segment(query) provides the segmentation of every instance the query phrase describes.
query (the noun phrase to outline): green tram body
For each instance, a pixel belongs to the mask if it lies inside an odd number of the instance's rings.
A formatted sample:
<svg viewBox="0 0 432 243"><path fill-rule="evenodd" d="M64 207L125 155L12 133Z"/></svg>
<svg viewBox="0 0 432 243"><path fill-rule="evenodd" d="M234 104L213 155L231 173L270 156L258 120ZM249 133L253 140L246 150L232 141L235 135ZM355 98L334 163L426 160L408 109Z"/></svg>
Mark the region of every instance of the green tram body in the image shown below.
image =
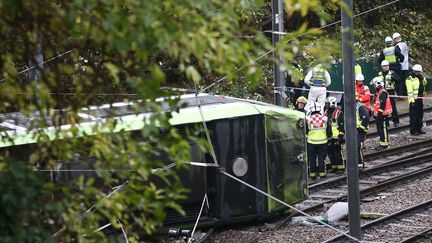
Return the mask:
<svg viewBox="0 0 432 243"><path fill-rule="evenodd" d="M187 127L203 126L203 120L200 112L199 103L207 127L218 162L224 171L292 205L306 199L308 194L307 181L306 145L304 127L304 114L296 111L273 105L255 101L205 94L197 95L182 95L179 103L189 105L173 113L169 123L181 130ZM190 190L187 200L181 203L187 216L181 216L175 213L168 213L164 223L165 227L190 225L195 222L205 193L207 193L210 207L204 211L200 221L202 225L224 224L259 218L265 218L286 208L268 197L220 173L218 168L189 165L187 169L177 170L183 185ZM14 130L8 132L13 134L13 141L2 139L0 143L0 151L3 155L7 151L15 155L19 154L23 158L29 154L25 152L31 150L31 146L37 142L32 132ZM127 131L138 131L145 128L145 118L152 114L145 113L119 116L119 121L114 132ZM83 174L91 176L92 172L54 172L52 177L64 183ZM204 163L214 163L211 154L199 155L197 144L191 144L192 161ZM78 136L92 134L95 123L91 121L85 121L78 126ZM61 127L64 139L71 135L68 124ZM51 139L56 139L55 129L47 128L45 134ZM68 169L80 169L79 163L69 165ZM9 116L4 114L0 116L3 120ZM124 103L120 107L129 105ZM8 129L15 130L13 126ZM111 109L107 107L99 109Z"/></svg>

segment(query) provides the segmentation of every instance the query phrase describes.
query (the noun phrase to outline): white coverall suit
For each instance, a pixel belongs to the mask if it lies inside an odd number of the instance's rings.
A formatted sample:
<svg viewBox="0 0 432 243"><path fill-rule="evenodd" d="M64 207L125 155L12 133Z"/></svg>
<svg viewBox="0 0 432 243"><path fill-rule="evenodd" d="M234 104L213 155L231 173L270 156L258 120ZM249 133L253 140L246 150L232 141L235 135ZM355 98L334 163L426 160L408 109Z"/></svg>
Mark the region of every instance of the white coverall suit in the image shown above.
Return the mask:
<svg viewBox="0 0 432 243"><path fill-rule="evenodd" d="M310 87L308 98L308 105L314 103L312 102L317 102L322 106L320 107L324 107L326 98L327 87L331 84L331 79L330 75L327 70L321 67L321 65L318 65L308 72L305 78L305 84L309 85Z"/></svg>

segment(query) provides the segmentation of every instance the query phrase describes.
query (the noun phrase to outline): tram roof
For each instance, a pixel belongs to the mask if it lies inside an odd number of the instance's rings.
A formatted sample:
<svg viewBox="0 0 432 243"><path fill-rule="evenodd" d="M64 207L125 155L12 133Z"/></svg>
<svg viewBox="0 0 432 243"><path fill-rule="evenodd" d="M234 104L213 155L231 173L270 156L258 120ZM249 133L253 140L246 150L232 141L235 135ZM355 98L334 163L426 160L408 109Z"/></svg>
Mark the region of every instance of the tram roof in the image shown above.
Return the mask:
<svg viewBox="0 0 432 243"><path fill-rule="evenodd" d="M37 142L36 135L42 131L44 135L48 136L50 140L60 139L75 136L93 135L95 132L94 127L99 125L99 132L105 132L136 131L144 128L149 123L149 119L153 113L142 110L137 110L136 105L139 102L122 102L97 106L91 106L83 109L77 114L83 120L76 127L75 135L71 132L72 125L65 120L61 120L61 125L56 127L48 117L43 117L37 113L27 116L19 112L0 114L0 125L1 133L0 147L6 147L16 145L28 144ZM168 100L176 97L158 99L155 101L160 102L162 111L167 112L171 112L172 117L169 121L171 125L177 125L202 122L204 117L205 122L236 117L247 116L261 114L276 115L276 114L293 116L299 118L304 116L303 113L266 103L251 100L207 94L190 94L180 96L175 108L170 106ZM101 125L109 118L113 118L118 121L114 130L109 130ZM57 109L54 113L54 117L63 117L66 111ZM43 127L35 125L35 121L44 123Z"/></svg>

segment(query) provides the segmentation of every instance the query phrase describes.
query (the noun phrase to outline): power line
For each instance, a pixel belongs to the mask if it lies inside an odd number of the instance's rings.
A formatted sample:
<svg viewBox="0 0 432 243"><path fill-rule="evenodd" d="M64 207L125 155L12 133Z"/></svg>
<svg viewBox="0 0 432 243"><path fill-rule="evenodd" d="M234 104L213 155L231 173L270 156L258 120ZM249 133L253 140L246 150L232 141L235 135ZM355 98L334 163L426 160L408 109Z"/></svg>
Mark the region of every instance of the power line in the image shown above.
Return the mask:
<svg viewBox="0 0 432 243"><path fill-rule="evenodd" d="M22 74L31 70L39 66L52 61L63 56L68 54L77 48L72 48L72 49L52 57L42 62L36 64L19 72L18 71L18 75ZM394 1L387 3L365 11L361 13L354 15L354 17L357 17L379 9L396 3L402 0L394 0ZM204 88L199 91L204 93L204 91L225 80L229 76L225 76L220 79L216 81ZM273 48L255 59L255 61L258 61L276 50L276 48ZM319 30L327 28L340 23L340 20L335 22L325 25L317 29ZM309 34L309 31L304 33L296 36L295 39L303 36ZM248 66L246 65L235 70L236 73ZM208 12L216 12L221 10L225 8L215 9ZM273 16L272 19L267 21L263 22L260 27L261 27L270 21L273 20ZM0 83L5 81L7 79L5 78L0 79ZM294 37L284 42L287 43L291 41ZM277 34L287 34L286 32L276 33ZM268 31L262 31L265 33L272 32ZM247 36L247 38L254 38L251 36ZM283 17L283 14L278 16ZM130 95L136 95L135 93ZM63 93L69 95L71 94ZM100 94L103 95L105 94Z"/></svg>
<svg viewBox="0 0 432 243"><path fill-rule="evenodd" d="M52 61L65 55L66 55L75 50L75 48L73 48L67 51L52 57L42 62L35 64L35 65L25 69L17 73L17 75L19 75L26 72L34 69L35 68L40 66L44 64ZM2 82L6 80L6 78L2 78L1 80L0 78L0 82Z"/></svg>
<svg viewBox="0 0 432 243"><path fill-rule="evenodd" d="M394 0L394 1L384 4L355 15L353 15L353 17L357 17L385 7L396 3L402 0ZM229 75L227 75L207 86L200 90L200 92L203 92L207 90L217 84L225 80L228 76ZM277 49L275 46L274 48L268 51L257 58L256 57L255 62L259 60L273 52ZM341 20L328 24L316 29L321 30L330 27L337 24L341 23ZM283 43L287 43L296 38L302 37L308 34L312 31L309 31L292 38L291 38ZM241 67L234 71L234 73L236 73L248 66L246 65ZM279 32L278 34L284 35L288 33L285 32ZM264 33L269 32L271 33L271 31L264 31Z"/></svg>

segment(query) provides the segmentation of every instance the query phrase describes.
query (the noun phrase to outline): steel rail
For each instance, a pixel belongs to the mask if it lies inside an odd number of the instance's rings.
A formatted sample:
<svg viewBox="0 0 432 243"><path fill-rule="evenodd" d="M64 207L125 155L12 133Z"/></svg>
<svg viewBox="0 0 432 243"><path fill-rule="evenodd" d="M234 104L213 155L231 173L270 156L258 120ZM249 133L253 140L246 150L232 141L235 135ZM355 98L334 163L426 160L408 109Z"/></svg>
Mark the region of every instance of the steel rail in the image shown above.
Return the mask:
<svg viewBox="0 0 432 243"><path fill-rule="evenodd" d="M432 200L428 200L428 201L421 203L415 205L383 217L372 221L365 224L361 226L361 229L364 230L370 228L377 225L385 223L387 221L394 220L398 217L409 214L413 214L412 213L425 208L430 208L432 205ZM324 243L328 243L336 241L340 241L344 239L344 235L337 235L325 241L324 242Z"/></svg>
<svg viewBox="0 0 432 243"><path fill-rule="evenodd" d="M388 162L383 163L370 168L368 168L360 172L360 179L365 176L371 176L382 172L391 169L399 168L409 166L415 165L429 161L432 157L432 152L429 150L424 150L417 153L412 154L402 158L397 158ZM320 182L309 185L309 190L317 190L323 187L328 187L337 185L346 182L346 175L341 175L341 176Z"/></svg>
<svg viewBox="0 0 432 243"><path fill-rule="evenodd" d="M409 112L405 112L407 113L402 113L397 116L400 118L410 117L409 116ZM422 110L425 112L430 112L432 111L432 107L427 107ZM369 123L370 125L375 124L375 120L373 119L371 119Z"/></svg>
<svg viewBox="0 0 432 243"><path fill-rule="evenodd" d="M401 125L397 127L395 127L388 129L388 133L395 133L404 130L409 129L409 124L405 124L407 125ZM375 137L379 136L378 131L374 131L374 132L369 133L365 136L368 138ZM431 125L432 123L432 117L431 119L426 120L422 121L427 124L425 125Z"/></svg>
<svg viewBox="0 0 432 243"><path fill-rule="evenodd" d="M432 173L432 164L431 166L410 172L406 174L396 176L391 178L391 179L381 182L376 185L363 189L360 190L360 193L361 197L368 196L377 192L382 191L386 189L390 186L396 185L395 184L395 183L403 181L430 173L431 171ZM326 204L338 201L344 200L347 196L345 193L344 195L336 197L309 207L306 208L301 210L305 212L310 212L323 207Z"/></svg>
<svg viewBox="0 0 432 243"><path fill-rule="evenodd" d="M399 243L403 243L414 242L415 240L419 240L423 238L428 237L429 240L432 236L432 227L431 227L410 237L404 239Z"/></svg>
<svg viewBox="0 0 432 243"><path fill-rule="evenodd" d="M387 180L379 182L379 183L373 186L366 188L360 190L360 196L363 197L382 191L394 185L399 182L418 177L432 172L432 164L430 166L413 171L404 174L395 176ZM309 213L322 208L327 204L336 202L337 201L341 201L347 198L347 194L339 196L335 196L335 197L316 204L302 209L303 212L309 212ZM414 163L410 165L416 165L415 161L419 161L420 157L422 157L424 162L426 160L431 161L431 154L426 154L428 155L424 155L405 160L399 160L406 165L410 160ZM296 213L293 213L280 222L274 229L276 230L280 228L293 217L297 215ZM383 170L385 165L381 165L379 170ZM395 163L399 163L396 160ZM317 187L321 185L317 185ZM419 162L417 163L423 163Z"/></svg>
<svg viewBox="0 0 432 243"><path fill-rule="evenodd" d="M364 160L367 161L371 161L378 158L383 158L394 155L399 154L413 150L418 150L427 147L432 147L432 139L426 139L428 140L423 140L418 142L410 143L405 145L393 147L389 147L389 148L385 150L368 153L364 155Z"/></svg>

